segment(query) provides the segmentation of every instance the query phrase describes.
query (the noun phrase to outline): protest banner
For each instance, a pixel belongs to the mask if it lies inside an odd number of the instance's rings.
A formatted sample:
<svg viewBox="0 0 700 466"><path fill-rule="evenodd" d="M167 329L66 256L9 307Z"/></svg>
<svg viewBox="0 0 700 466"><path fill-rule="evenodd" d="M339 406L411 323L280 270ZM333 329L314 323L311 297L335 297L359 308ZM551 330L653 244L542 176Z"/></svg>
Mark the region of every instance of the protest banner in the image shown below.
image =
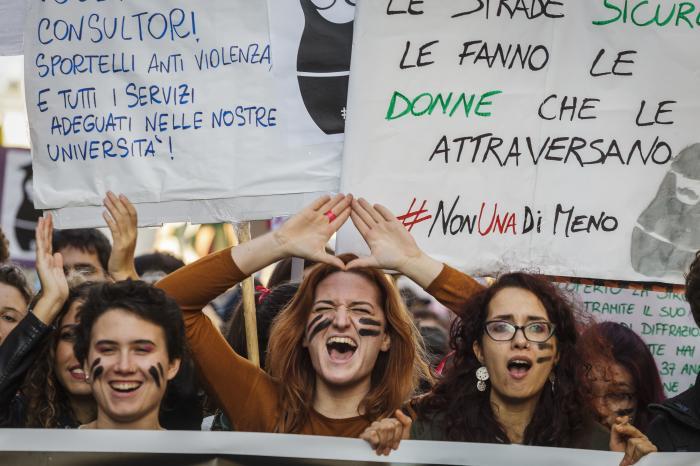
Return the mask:
<svg viewBox="0 0 700 466"><path fill-rule="evenodd" d="M0 56L21 55L23 44L23 29L26 12L27 4L26 0L0 0Z"/></svg>
<svg viewBox="0 0 700 466"><path fill-rule="evenodd" d="M644 340L655 360L662 380L664 391L668 397L677 395L694 385L700 370L700 353L695 351L700 339L700 329L695 322L685 297L682 293L627 289L612 287L571 283L560 283L560 287L572 295L582 308L592 315L598 322L607 321L617 322L631 329Z"/></svg>
<svg viewBox="0 0 700 466"><path fill-rule="evenodd" d="M696 90L700 59L700 6L693 2L620 0L462 1L384 0L357 4L341 189L386 205L399 217L426 251L474 275L490 275L506 269L528 269L554 275L679 283L700 243L700 146L696 128L700 119L700 95ZM350 228L339 236L342 249L359 250L361 241Z"/></svg>
<svg viewBox="0 0 700 466"><path fill-rule="evenodd" d="M10 244L10 256L14 262L29 265L33 264L35 259L34 246L34 232L38 218L41 216L41 212L34 209L33 204L32 169L30 151L25 149L4 148L0 147L0 222L3 231Z"/></svg>
<svg viewBox="0 0 700 466"><path fill-rule="evenodd" d="M138 207L140 225L187 220L195 222L237 221L289 214L320 193L339 189L340 147L336 141L289 146L287 128L297 115L278 107L278 95L274 81L266 2L216 0L204 3L153 1L61 1L31 2L25 33L25 83L33 151L37 209L57 209L57 227L100 226L100 205L107 190L126 194Z"/></svg>
<svg viewBox="0 0 700 466"><path fill-rule="evenodd" d="M440 465L511 466L516 457L520 466L544 466L551 465L588 466L592 464L617 466L622 458L622 453L527 446L425 441L402 441L400 447L387 457L377 456L365 441L346 438L299 435L247 433L239 432L168 432L115 430L66 430L6 429L0 439L0 463L22 466L46 462L56 466L83 464L94 466L119 464L132 466L141 465L193 466L222 464L253 465L311 464L326 465L388 464L397 465ZM645 457L638 464L642 466L688 466L697 464L698 453L656 453Z"/></svg>
<svg viewBox="0 0 700 466"><path fill-rule="evenodd" d="M303 0L299 1L277 0L268 0L270 23L270 40L272 45L273 69L280 99L278 105L296 116L289 121L289 143L304 145L321 142L334 141L342 142L345 124L352 41L355 2L343 0Z"/></svg>

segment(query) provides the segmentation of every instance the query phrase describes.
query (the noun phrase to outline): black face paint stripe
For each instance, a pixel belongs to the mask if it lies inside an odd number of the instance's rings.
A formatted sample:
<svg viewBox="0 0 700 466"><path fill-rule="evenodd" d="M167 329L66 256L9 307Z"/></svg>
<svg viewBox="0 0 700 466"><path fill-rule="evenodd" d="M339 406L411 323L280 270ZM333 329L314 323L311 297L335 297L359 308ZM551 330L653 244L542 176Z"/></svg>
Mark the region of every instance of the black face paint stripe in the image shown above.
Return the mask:
<svg viewBox="0 0 700 466"><path fill-rule="evenodd" d="M537 358L536 362L541 364L542 363L551 361L554 358L551 356L545 356L547 357L543 357Z"/></svg>
<svg viewBox="0 0 700 466"><path fill-rule="evenodd" d="M162 365L159 361L157 364L161 377L165 378L164 374L164 370Z"/></svg>
<svg viewBox="0 0 700 466"><path fill-rule="evenodd" d="M382 325L380 322L370 318L360 318L359 321L360 324L381 327Z"/></svg>
<svg viewBox="0 0 700 466"><path fill-rule="evenodd" d="M311 329L318 321L324 317L324 314L320 314L313 319L312 320L307 327L307 332L311 330Z"/></svg>
<svg viewBox="0 0 700 466"><path fill-rule="evenodd" d="M370 329L360 329L358 332L360 336L367 336L376 337L380 335L381 335L381 331Z"/></svg>
<svg viewBox="0 0 700 466"><path fill-rule="evenodd" d="M313 328L309 334L308 340L310 341L320 332L324 330L329 327L332 323L331 319L327 318L327 319L321 321L317 326Z"/></svg>
<svg viewBox="0 0 700 466"><path fill-rule="evenodd" d="M155 366L151 366L148 370L149 374L151 375L155 382L157 387L160 388L161 384L160 375L158 371Z"/></svg>
<svg viewBox="0 0 700 466"><path fill-rule="evenodd" d="M96 366L101 363L101 358L96 358L93 362L90 368L90 372L93 372Z"/></svg>
<svg viewBox="0 0 700 466"><path fill-rule="evenodd" d="M94 369L92 379L93 377L93 381L97 380L102 374L104 369L103 366L98 366Z"/></svg>
<svg viewBox="0 0 700 466"><path fill-rule="evenodd" d="M554 348L553 344L544 342L542 343L538 343L539 350L552 349Z"/></svg>

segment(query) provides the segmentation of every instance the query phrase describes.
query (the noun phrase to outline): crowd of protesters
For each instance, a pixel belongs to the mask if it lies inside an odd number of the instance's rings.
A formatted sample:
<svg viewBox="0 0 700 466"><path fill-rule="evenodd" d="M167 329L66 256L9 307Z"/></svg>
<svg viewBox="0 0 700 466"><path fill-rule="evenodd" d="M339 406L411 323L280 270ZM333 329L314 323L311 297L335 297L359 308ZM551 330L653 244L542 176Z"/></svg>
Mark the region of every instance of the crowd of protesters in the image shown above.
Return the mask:
<svg viewBox="0 0 700 466"><path fill-rule="evenodd" d="M389 454L403 439L498 443L624 451L623 464L631 464L653 451L700 451L700 388L695 387L671 400L665 400L655 361L641 338L631 330L615 323L596 323L548 278L524 272L505 273L488 286L426 255L390 210L347 195L323 196L271 232L235 247L219 251L186 266L174 257L157 253L135 258L137 213L127 198L108 193L103 217L112 234L112 243L98 230L54 230L50 214L40 220L36 229L36 269L42 289L34 296L24 275L7 254L7 241L2 237L0 276L0 421L4 427L108 429L208 429L353 437L365 439L379 454ZM270 283L255 286L260 368L249 360L239 282L272 264L277 264ZM369 256L333 255L326 244L345 222L353 224L369 246ZM700 259L696 258L687 274L686 294L693 316L700 325ZM387 270L409 278L444 306L451 315L435 312L423 296L405 288L401 293ZM292 257L305 260L300 280L291 280Z"/></svg>

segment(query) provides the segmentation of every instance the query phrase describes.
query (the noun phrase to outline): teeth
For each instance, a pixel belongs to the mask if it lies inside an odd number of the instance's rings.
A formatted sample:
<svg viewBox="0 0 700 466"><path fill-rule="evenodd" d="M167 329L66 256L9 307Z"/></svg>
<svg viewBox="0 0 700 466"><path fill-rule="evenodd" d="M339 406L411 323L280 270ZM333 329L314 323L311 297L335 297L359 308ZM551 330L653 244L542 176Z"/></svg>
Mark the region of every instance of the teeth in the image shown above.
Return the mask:
<svg viewBox="0 0 700 466"><path fill-rule="evenodd" d="M129 390L134 390L138 388L141 384L137 382L113 382L109 384L113 389L118 390L128 391Z"/></svg>
<svg viewBox="0 0 700 466"><path fill-rule="evenodd" d="M328 339L327 344L337 343L342 344L346 344L351 346L354 348L357 346L355 342L351 339L347 337L339 337L335 336L337 337L332 337Z"/></svg>
<svg viewBox="0 0 700 466"><path fill-rule="evenodd" d="M70 372L71 374L84 375L85 373L82 369L78 368L70 370Z"/></svg>

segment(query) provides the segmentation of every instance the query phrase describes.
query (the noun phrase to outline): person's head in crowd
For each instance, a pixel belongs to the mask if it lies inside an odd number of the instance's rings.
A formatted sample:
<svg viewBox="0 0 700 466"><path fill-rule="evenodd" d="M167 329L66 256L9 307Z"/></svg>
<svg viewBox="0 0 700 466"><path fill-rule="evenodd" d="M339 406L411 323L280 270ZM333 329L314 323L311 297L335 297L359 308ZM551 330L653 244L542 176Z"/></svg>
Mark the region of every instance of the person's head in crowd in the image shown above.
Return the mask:
<svg viewBox="0 0 700 466"><path fill-rule="evenodd" d="M9 242L2 229L0 227L0 264L4 263L8 261L10 257L9 247Z"/></svg>
<svg viewBox="0 0 700 466"><path fill-rule="evenodd" d="M346 271L327 264L318 264L307 272L297 293L289 304L275 319L270 333L266 367L272 377L283 381L280 403L281 411L287 414L278 421L277 431L291 433L298 431L307 420L317 392L336 393L340 390L346 393L364 394L357 411L370 420L390 415L414 393L421 378L430 379L429 369L423 358L420 337L395 287L381 271L371 268L356 268ZM346 264L357 257L350 254L337 256Z"/></svg>
<svg viewBox="0 0 700 466"><path fill-rule="evenodd" d="M84 276L86 280L94 282L108 280L108 265L111 252L111 245L107 237L98 230L90 229L54 230L53 237L53 251L62 253L66 276L76 272Z"/></svg>
<svg viewBox="0 0 700 466"><path fill-rule="evenodd" d="M8 335L27 314L29 304L32 298L32 293L25 276L21 269L13 264L0 265L0 345Z"/></svg>
<svg viewBox="0 0 700 466"><path fill-rule="evenodd" d="M444 328L443 322L442 322L434 311L427 309L423 309L412 313L413 319L415 323L418 327L439 327Z"/></svg>
<svg viewBox="0 0 700 466"><path fill-rule="evenodd" d="M502 276L491 286L479 292L469 300L463 314L471 317L455 320L451 333L451 345L454 352L453 363L431 394L417 404L419 417L433 423L440 432L443 440L495 443L519 443L544 446L573 446L584 419L584 406L575 388L575 366L579 361L576 347L577 321L574 308L556 287L541 277L525 273L511 273ZM515 414L525 417L525 425L518 427L508 421Z"/></svg>
<svg viewBox="0 0 700 466"><path fill-rule="evenodd" d="M579 343L584 363L579 366L582 393L589 402L598 421L610 429L615 422L615 418L621 416L630 416L631 423L644 432L653 417L648 409L649 404L662 402L664 398L663 387L655 361L645 342L632 330L618 323L604 322L592 326L582 334Z"/></svg>
<svg viewBox="0 0 700 466"><path fill-rule="evenodd" d="M271 325L273 321L283 308L288 305L299 288L299 283L283 283L270 290L259 285L256 291L256 318L259 354L259 360L261 364L265 363ZM223 333L230 346L241 356L248 358L244 315L242 302L239 301L232 318L227 323Z"/></svg>
<svg viewBox="0 0 700 466"><path fill-rule="evenodd" d="M183 261L170 254L161 252L153 252L155 253L144 254L135 258L135 265L136 271L141 280L151 284L156 282L165 276L185 265Z"/></svg>
<svg viewBox="0 0 700 466"><path fill-rule="evenodd" d="M292 278L292 267L294 258L288 257L277 262L267 282L267 287L270 289L274 288L279 285L285 283L290 282ZM303 263L304 271L308 270L316 264L316 262L312 260L304 260ZM327 252L332 254L332 250L326 248ZM304 277L299 277L300 280Z"/></svg>
<svg viewBox="0 0 700 466"><path fill-rule="evenodd" d="M689 304L692 315L697 325L700 326L700 251L698 251L686 275L686 299Z"/></svg>
<svg viewBox="0 0 700 466"><path fill-rule="evenodd" d="M84 283L71 287L68 298L56 318L56 326L37 358L36 362L30 370L21 390L27 401L25 426L35 428L55 428L76 427L94 420L96 413L96 407L91 388L86 382L83 368L76 358L73 347L80 309L88 294L92 283Z"/></svg>
<svg viewBox="0 0 700 466"><path fill-rule="evenodd" d="M115 283L106 282L92 287L82 308L74 346L76 357L83 367L97 403L97 420L87 426L94 428L142 429L159 429L159 409L169 381L177 375L185 350L184 326L179 306L161 290L140 281L127 280Z"/></svg>
<svg viewBox="0 0 700 466"><path fill-rule="evenodd" d="M449 334L440 326L430 325L426 326L418 325L419 331L424 343L427 358L431 368L435 369L448 353L449 351Z"/></svg>

